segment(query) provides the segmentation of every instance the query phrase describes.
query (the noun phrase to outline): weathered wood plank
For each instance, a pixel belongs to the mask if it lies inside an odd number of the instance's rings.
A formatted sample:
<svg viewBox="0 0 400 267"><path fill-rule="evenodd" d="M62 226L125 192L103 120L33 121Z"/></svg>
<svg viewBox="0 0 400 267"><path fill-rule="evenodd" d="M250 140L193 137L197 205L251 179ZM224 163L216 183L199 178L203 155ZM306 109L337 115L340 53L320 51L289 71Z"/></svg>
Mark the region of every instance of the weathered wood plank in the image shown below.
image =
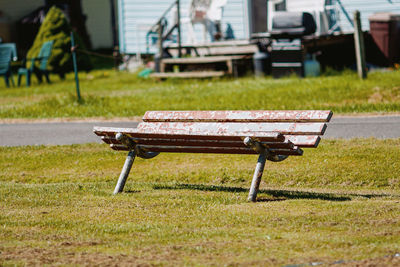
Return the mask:
<svg viewBox="0 0 400 267"><path fill-rule="evenodd" d="M198 140L192 139L194 140L176 139L161 139L157 138L153 139L145 138L131 138L132 141L139 145L144 145L175 146L199 146L222 147L237 147L246 148L247 146L241 141L235 141L213 140ZM273 148L282 148L291 149L295 145L288 140L284 140L283 142L260 142L264 147ZM103 141L108 144L122 144L112 136L101 136Z"/></svg>
<svg viewBox="0 0 400 267"><path fill-rule="evenodd" d="M259 153L250 148L224 147L197 147L175 146L159 146L143 145L139 147L145 151L152 152L160 152L183 153L202 153L225 154L257 154ZM292 149L273 149L269 150L274 154L279 155L297 155L299 156L303 154L302 150L296 147ZM111 144L110 147L115 150L122 150L127 151L130 149L123 145L115 144Z"/></svg>
<svg viewBox="0 0 400 267"><path fill-rule="evenodd" d="M99 136L112 136L114 137L116 133L120 132L134 138L151 138L186 139L209 140L241 141L248 136L254 138L254 140L259 141L271 142L278 141L284 141L285 137L281 134L277 132L260 132L256 133L242 132L198 132L176 131L165 129L162 131L146 131L142 129L136 128L123 128L101 127L94 127L94 133ZM138 124L140 125L144 123Z"/></svg>
<svg viewBox="0 0 400 267"><path fill-rule="evenodd" d="M207 136L202 139L196 139L196 135L188 136L187 139L171 138L166 139L153 137L155 135L149 135L147 136L143 136L144 138L133 137L136 143L141 144L157 144L161 145L172 144L175 142L183 142L180 144L187 145L191 145L191 142L199 142L203 141L205 145L206 144L222 143L220 146L225 146L225 144L235 144L233 143L243 144L243 140L239 137L236 141L219 139L207 139ZM317 147L319 143L321 138L315 135L285 135L286 142L292 142L295 146L304 147L311 147L309 148ZM121 132L132 136L131 133L133 132L124 131L124 128L111 128L114 130L107 130L103 128L96 127L97 131L94 132L98 135L102 136L102 140L106 143L111 144L120 144L120 142L115 139L115 133ZM282 144L282 148L286 146L285 141L280 141L262 141L267 144L273 143L275 148ZM253 138L257 140L259 138ZM232 138L226 138L229 139L234 139Z"/></svg>
<svg viewBox="0 0 400 267"><path fill-rule="evenodd" d="M162 60L163 65L164 64L193 64L198 63L196 64L207 63L226 62L226 61L242 59L249 57L246 55L240 55L238 56L212 56L198 57L178 58L166 58Z"/></svg>
<svg viewBox="0 0 400 267"><path fill-rule="evenodd" d="M301 135L285 135L285 138L291 142L295 145L301 147L316 148L318 145L321 139L319 136L313 135L305 135L307 136Z"/></svg>
<svg viewBox="0 0 400 267"><path fill-rule="evenodd" d="M328 110L299 110L289 111L283 110L281 111L150 111L146 112L143 118L143 121L148 122L196 122L194 121L203 122L326 122L330 121L333 113Z"/></svg>
<svg viewBox="0 0 400 267"><path fill-rule="evenodd" d="M224 71L191 71L189 72L180 72L176 73L172 72L164 72L154 73L150 74L150 77L163 79L164 78L200 78L219 77L223 76L227 73Z"/></svg>
<svg viewBox="0 0 400 267"><path fill-rule="evenodd" d="M280 122L272 123L244 122L246 123L238 122L233 123L231 122L222 123L198 122L143 122L138 125L137 129L138 133L175 134L190 135L194 134L209 135L217 135L215 136L224 135L238 135L243 136L250 135L257 136L258 134L270 132L275 132L283 134L298 135L320 135L324 134L326 127L326 123L286 123Z"/></svg>
<svg viewBox="0 0 400 267"><path fill-rule="evenodd" d="M94 126L93 128L93 132L98 136L115 136L116 133L120 132L126 134L133 134L137 132L137 128L126 128L108 127L104 127Z"/></svg>

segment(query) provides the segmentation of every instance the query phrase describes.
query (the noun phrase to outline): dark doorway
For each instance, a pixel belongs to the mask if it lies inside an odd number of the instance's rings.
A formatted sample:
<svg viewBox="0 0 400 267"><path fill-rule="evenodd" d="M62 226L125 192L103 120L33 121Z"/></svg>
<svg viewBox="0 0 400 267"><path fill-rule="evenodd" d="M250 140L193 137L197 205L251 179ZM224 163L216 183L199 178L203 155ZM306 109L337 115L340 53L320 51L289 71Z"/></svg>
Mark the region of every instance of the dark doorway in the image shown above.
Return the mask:
<svg viewBox="0 0 400 267"><path fill-rule="evenodd" d="M266 0L251 0L250 3L250 9L251 33L254 33L267 32L268 26L268 1Z"/></svg>

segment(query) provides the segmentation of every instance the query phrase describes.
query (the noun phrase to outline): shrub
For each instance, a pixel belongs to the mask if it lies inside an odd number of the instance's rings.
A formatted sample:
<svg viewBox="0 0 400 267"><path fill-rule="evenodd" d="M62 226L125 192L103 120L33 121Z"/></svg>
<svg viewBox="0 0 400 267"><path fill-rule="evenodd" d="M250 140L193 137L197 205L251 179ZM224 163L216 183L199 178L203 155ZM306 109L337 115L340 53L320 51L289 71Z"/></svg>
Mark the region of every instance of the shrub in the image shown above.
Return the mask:
<svg viewBox="0 0 400 267"><path fill-rule="evenodd" d="M48 62L48 70L58 74L63 78L65 73L72 71L73 67L72 62L72 56L70 51L71 43L70 33L72 30L70 25L64 13L58 7L52 7L47 14L46 17L41 26L32 46L28 52L27 58L37 57L43 44L48 41L54 41L51 56ZM79 54L78 59L78 66L79 70L91 70L91 65L90 58L84 54ZM78 44L80 49L85 49L84 44L76 33L74 33L75 42Z"/></svg>

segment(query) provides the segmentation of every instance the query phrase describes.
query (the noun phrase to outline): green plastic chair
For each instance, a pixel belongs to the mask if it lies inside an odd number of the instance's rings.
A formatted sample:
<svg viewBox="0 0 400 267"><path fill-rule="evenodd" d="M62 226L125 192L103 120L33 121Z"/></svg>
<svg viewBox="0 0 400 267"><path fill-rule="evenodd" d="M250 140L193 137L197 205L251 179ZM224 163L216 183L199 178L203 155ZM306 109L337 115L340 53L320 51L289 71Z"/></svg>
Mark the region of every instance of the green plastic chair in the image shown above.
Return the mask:
<svg viewBox="0 0 400 267"><path fill-rule="evenodd" d="M0 75L4 77L6 86L9 87L9 80L10 78L12 83L14 86L14 82L11 70L11 64L12 56L13 52L11 47L6 46L2 46L1 48L0 46Z"/></svg>
<svg viewBox="0 0 400 267"><path fill-rule="evenodd" d="M12 61L16 61L18 60L17 51L16 44L14 43L0 43L0 47L10 47L12 50Z"/></svg>
<svg viewBox="0 0 400 267"><path fill-rule="evenodd" d="M25 59L31 61L30 67L28 68L19 68L18 73L18 85L19 87L21 82L21 78L24 74L26 77L26 86L28 87L30 86L31 76L32 73L35 73L40 84L42 81L42 75L44 75L46 79L47 83L50 83L49 75L49 71L47 69L47 64L52 52L53 41L48 41L43 44L39 53L38 57L33 58L29 59ZM36 67L35 64L36 61L39 61L39 68Z"/></svg>

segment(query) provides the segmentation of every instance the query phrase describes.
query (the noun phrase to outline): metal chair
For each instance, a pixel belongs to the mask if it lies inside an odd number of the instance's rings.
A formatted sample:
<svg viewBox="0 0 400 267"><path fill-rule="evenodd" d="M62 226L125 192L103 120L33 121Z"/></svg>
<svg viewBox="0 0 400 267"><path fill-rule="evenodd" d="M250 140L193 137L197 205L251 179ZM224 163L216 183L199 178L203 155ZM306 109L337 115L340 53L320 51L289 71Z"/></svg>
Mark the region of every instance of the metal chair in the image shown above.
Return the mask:
<svg viewBox="0 0 400 267"><path fill-rule="evenodd" d="M38 56L34 58L24 60L29 60L31 63L29 67L30 68L19 68L18 73L18 85L19 87L21 82L21 78L24 74L26 77L26 84L28 88L30 86L31 76L31 75L33 71L36 75L40 84L42 81L42 75L44 75L46 79L47 83L50 83L49 75L49 71L47 69L47 64L49 59L51 55L53 43L55 41L48 41L43 44L40 51ZM36 61L39 61L39 68L36 67L35 64Z"/></svg>

